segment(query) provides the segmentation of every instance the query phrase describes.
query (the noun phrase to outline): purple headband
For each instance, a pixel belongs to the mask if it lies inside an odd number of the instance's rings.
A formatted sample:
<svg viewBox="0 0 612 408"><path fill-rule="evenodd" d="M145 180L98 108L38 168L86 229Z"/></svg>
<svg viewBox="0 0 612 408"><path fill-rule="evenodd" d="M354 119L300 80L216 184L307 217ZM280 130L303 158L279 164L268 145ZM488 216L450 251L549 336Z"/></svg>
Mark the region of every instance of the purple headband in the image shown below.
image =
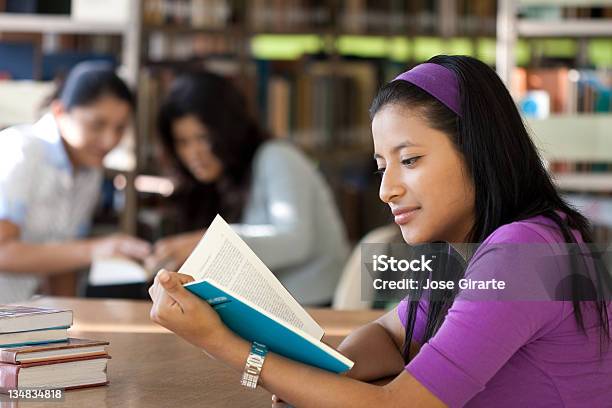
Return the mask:
<svg viewBox="0 0 612 408"><path fill-rule="evenodd" d="M453 71L441 65L433 63L423 63L397 76L394 80L401 80L409 82L419 87L434 97L458 115L461 116L459 97L459 88L457 78Z"/></svg>

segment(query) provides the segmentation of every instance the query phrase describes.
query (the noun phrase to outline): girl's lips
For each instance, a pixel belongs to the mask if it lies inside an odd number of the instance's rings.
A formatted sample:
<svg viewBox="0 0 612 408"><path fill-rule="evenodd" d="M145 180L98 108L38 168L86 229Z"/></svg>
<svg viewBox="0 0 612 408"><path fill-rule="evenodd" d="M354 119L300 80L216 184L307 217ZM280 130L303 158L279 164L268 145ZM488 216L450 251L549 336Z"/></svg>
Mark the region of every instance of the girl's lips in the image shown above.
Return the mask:
<svg viewBox="0 0 612 408"><path fill-rule="evenodd" d="M411 221L416 215L420 208L409 208L405 209L401 209L395 210L393 212L394 216L394 220L396 224L401 225L405 224Z"/></svg>

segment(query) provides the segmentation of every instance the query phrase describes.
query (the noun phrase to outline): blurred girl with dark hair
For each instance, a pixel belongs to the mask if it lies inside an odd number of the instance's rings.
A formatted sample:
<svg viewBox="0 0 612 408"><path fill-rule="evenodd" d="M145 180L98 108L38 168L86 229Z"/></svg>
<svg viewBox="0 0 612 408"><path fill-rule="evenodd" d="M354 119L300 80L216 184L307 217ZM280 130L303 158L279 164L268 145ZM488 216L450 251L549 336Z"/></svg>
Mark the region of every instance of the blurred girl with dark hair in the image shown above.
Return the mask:
<svg viewBox="0 0 612 408"><path fill-rule="evenodd" d="M327 184L309 161L289 143L271 139L248 111L245 98L227 79L212 73L203 72L186 74L175 80L160 110L159 125L163 145L180 171L185 182L183 193L178 196L182 228L186 233L161 240L154 245L155 252L148 263L154 265L169 260L176 269L182 264L202 236L202 229L208 226L218 212L222 215L295 297L304 304L315 305L329 304L348 252L343 224Z"/></svg>

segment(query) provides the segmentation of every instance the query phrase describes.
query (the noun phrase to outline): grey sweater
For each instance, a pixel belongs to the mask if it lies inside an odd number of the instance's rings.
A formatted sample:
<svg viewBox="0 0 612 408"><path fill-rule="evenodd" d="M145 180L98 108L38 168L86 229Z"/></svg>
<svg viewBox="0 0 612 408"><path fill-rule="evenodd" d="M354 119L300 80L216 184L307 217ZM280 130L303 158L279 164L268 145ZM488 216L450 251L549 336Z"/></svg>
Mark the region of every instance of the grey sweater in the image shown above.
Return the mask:
<svg viewBox="0 0 612 408"><path fill-rule="evenodd" d="M321 176L307 158L288 143L280 141L268 141L260 147L254 159L251 190L243 215L242 223L231 225L251 248L273 272L287 289L301 304L316 305L331 301L349 250L343 225L329 188Z"/></svg>

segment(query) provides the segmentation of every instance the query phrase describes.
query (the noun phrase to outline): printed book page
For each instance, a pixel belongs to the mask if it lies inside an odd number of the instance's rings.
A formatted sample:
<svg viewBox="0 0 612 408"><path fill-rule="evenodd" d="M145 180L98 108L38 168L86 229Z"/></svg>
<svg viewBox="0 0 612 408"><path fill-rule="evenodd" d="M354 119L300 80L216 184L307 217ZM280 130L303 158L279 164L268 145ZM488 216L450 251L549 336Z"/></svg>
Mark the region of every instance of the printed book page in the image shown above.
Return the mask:
<svg viewBox="0 0 612 408"><path fill-rule="evenodd" d="M283 321L291 326L296 327L320 340L324 334L323 330L308 314L282 285L276 277L237 234L230 227L218 214L205 234L178 272L190 275L197 281L207 279L215 282L257 305L272 316Z"/></svg>

